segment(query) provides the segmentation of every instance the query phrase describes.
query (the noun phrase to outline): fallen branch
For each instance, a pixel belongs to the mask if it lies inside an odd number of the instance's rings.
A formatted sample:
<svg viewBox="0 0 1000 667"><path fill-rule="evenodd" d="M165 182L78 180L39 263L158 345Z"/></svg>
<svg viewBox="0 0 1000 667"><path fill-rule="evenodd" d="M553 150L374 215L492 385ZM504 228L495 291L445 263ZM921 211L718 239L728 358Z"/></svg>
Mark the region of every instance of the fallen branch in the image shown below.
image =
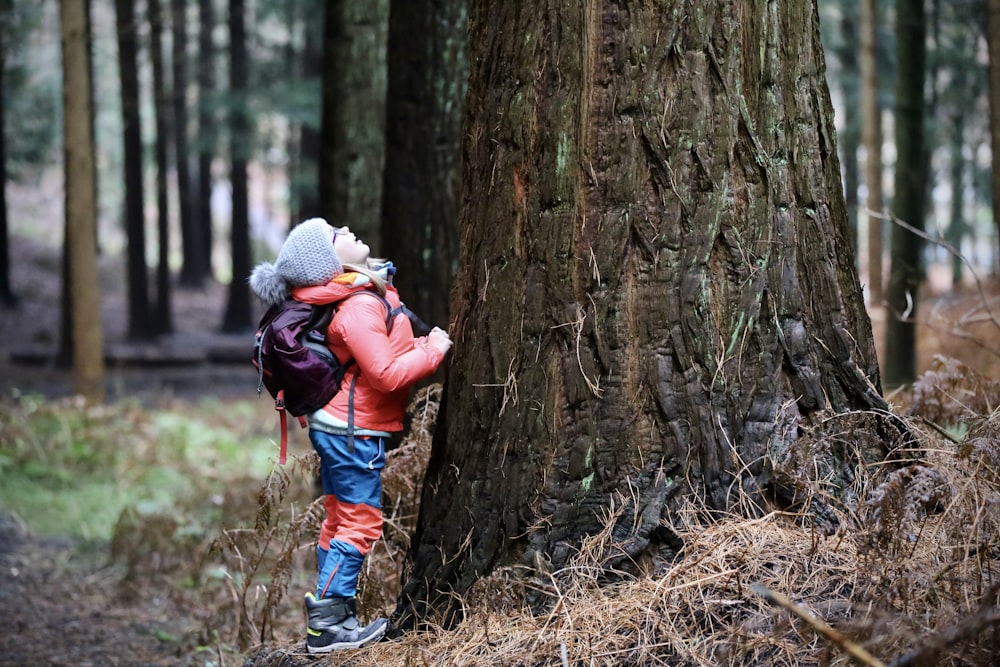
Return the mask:
<svg viewBox="0 0 1000 667"><path fill-rule="evenodd" d="M986 628L1000 624L1000 607L994 604L989 604L989 600L995 600L1000 587L994 584L983 597L984 602L974 614L963 619L957 624L944 628L933 635L920 647L893 660L887 667L920 667L936 665L941 652L965 639L976 636Z"/></svg>
<svg viewBox="0 0 1000 667"><path fill-rule="evenodd" d="M924 231L915 227L893 215L888 215L869 210L865 212L870 216L888 221L899 226L904 229L928 242L943 248L964 264L972 274L987 318L995 326L1000 330L1000 318L992 309L981 280L971 263L958 249L942 239L933 237Z"/></svg>
<svg viewBox="0 0 1000 667"><path fill-rule="evenodd" d="M821 635L836 644L859 662L870 667L886 667L884 663L870 654L867 650L850 640L841 633L784 595L760 585L753 585L752 590L770 603L778 605L802 619Z"/></svg>

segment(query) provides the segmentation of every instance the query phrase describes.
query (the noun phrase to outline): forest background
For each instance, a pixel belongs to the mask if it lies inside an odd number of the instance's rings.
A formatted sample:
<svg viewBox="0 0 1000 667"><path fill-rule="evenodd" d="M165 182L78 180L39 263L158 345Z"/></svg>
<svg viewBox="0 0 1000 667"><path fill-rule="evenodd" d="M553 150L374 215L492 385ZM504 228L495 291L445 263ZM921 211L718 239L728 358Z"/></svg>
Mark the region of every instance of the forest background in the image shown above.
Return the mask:
<svg viewBox="0 0 1000 667"><path fill-rule="evenodd" d="M168 652L193 651L204 664L249 647L248 637L280 641L298 630L281 625L296 614L281 600L248 601L275 587L264 563L233 557L237 540L213 542L206 524L240 525L241 513L271 508L251 498L271 470L267 490L282 476L267 465L273 448L273 414L257 401L230 400L255 393L253 372L241 359L258 313L240 277L257 260L272 257L290 224L312 215L345 221L401 266L401 285L410 305L434 322L448 322L446 295L457 260L461 115L467 70L463 3L238 2L139 4L133 68L117 22L132 2L90 4L92 72L93 172L95 263L102 276L97 319L105 368L80 368L73 341L93 334L95 326L71 322L63 232L75 208L64 185L62 70L57 3L3 4L3 237L4 361L3 504L15 511L15 534L71 534L88 544L103 576L134 598L136 578L177 574L194 541L205 540L227 554L205 571L232 599L225 604L200 602L195 625L160 631ZM929 3L919 9L929 25L921 111L924 151L916 162L896 164L899 4L875 3L874 23L862 21L863 3L824 1L819 6L848 209L866 301L882 359L903 353L895 383L905 388L925 373L974 375L977 383L998 377L995 326L987 305L995 303L998 243L994 198L988 7L984 2ZM912 346L886 330L896 320L884 306L898 234L890 206L901 165L918 172L919 218L906 217L918 231L920 263ZM41 454L65 465L69 476L89 467L99 488L102 469L143 467L128 487L111 485L69 512L49 487L62 476L37 471ZM414 456L398 500L398 543L388 538L385 562L401 568L430 437L419 432L402 450ZM56 397L94 391L116 399L104 413ZM207 499L211 513L177 521L177 496ZM873 130L860 113L873 98L879 112L878 161L864 140ZM307 472L291 493L272 498L284 511L309 495ZM213 484L240 489L228 476L234 468L248 477L241 498L212 494ZM257 521L257 545L280 533L284 548L300 536L279 531L263 536ZM123 101L132 68L136 108ZM877 189L864 170L883 162ZM135 434L148 431L152 440L136 449ZM378 601L391 609L392 585ZM866 52L876 66L862 77ZM167 455L153 443L177 442ZM104 544L111 545L112 567L104 561ZM191 604L189 591L172 602ZM131 531L142 539L122 545ZM864 51L862 34L875 34Z"/></svg>

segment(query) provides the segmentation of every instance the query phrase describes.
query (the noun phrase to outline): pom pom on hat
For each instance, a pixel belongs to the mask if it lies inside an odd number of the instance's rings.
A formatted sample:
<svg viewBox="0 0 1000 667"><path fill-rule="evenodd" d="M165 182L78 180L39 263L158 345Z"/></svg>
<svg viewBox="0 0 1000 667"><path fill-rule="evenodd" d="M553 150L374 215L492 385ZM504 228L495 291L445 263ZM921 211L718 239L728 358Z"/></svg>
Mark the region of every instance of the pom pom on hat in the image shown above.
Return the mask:
<svg viewBox="0 0 1000 667"><path fill-rule="evenodd" d="M330 232L330 225L322 218L312 218L301 223L292 229L285 241L274 264L263 262L254 268L249 279L251 289L266 304L275 304L289 298L291 289L295 287L323 285L344 271L334 250Z"/></svg>

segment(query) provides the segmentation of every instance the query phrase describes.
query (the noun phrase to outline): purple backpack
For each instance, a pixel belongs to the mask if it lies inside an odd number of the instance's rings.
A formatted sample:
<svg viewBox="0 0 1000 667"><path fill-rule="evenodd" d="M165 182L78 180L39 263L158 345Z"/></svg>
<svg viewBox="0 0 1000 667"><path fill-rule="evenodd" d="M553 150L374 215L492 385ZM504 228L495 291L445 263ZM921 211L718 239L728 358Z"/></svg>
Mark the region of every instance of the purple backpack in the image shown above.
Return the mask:
<svg viewBox="0 0 1000 667"><path fill-rule="evenodd" d="M262 317L256 334L252 361L258 372L258 395L264 386L275 400L275 409L279 412L281 424L281 446L278 463L285 464L287 445L287 413L298 418L302 427L306 426L305 417L328 403L339 390L345 374L353 360L341 363L325 344L325 332L335 312L336 304L312 305L292 300L287 300L270 308ZM350 295L344 299L360 294L368 294L381 300L387 308L386 326L388 332L392 325L392 310L387 301L376 292L362 291Z"/></svg>

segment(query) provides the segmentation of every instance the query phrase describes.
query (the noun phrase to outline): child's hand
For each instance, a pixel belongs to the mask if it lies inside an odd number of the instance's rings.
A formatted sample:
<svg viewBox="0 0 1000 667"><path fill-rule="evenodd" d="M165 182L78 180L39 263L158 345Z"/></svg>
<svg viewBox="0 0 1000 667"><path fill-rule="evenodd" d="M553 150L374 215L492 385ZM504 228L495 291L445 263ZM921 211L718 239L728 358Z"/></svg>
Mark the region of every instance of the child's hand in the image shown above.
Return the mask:
<svg viewBox="0 0 1000 667"><path fill-rule="evenodd" d="M427 337L430 344L444 355L450 350L452 343L448 333L438 327L434 327L428 334Z"/></svg>

